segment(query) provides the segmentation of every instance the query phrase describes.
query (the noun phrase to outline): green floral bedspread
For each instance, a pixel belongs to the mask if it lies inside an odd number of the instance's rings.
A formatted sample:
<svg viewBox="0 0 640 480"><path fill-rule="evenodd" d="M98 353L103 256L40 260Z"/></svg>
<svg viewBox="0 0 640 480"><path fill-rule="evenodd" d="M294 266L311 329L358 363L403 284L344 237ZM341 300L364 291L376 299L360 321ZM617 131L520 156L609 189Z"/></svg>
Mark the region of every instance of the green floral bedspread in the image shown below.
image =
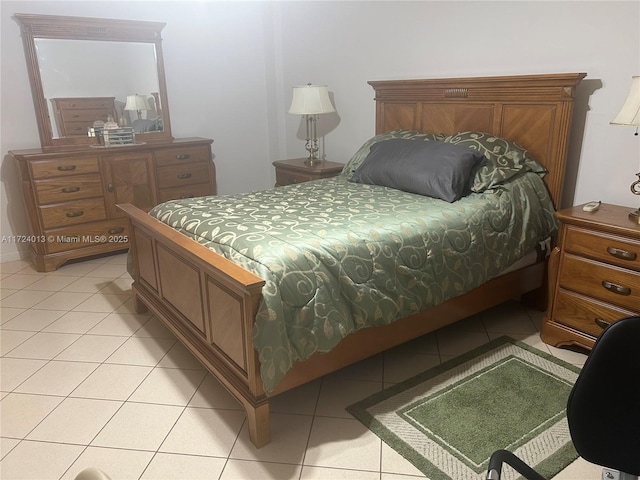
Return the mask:
<svg viewBox="0 0 640 480"><path fill-rule="evenodd" d="M480 285L529 252L556 230L556 219L545 187L538 174L528 173L492 192L471 194L452 204L439 200L382 187L350 183L346 175L246 194L208 197L167 202L154 208L150 214L264 279L263 298L254 326L253 341L260 357L262 378L267 392L272 390L296 361L307 359L314 353L330 351L343 337L361 328L386 324L426 309Z"/></svg>

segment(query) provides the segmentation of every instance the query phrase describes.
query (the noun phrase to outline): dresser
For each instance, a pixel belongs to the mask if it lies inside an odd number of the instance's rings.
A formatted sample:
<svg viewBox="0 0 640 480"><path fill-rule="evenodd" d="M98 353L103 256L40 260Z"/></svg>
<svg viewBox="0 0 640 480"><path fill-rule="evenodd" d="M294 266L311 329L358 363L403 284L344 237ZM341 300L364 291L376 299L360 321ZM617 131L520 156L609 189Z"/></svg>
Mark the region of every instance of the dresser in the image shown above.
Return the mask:
<svg viewBox="0 0 640 480"><path fill-rule="evenodd" d="M128 249L128 220L117 207L118 204L130 203L147 211L157 204L168 200L216 194L215 169L211 157L212 140L203 138L184 138L165 142L103 148L79 147L74 149L58 150L37 149L8 152L18 163L22 192L30 228L29 249L33 264L38 271L52 271L69 260Z"/></svg>
<svg viewBox="0 0 640 480"><path fill-rule="evenodd" d="M628 219L628 213L634 208L603 204L594 212L583 211L581 205L556 212L560 223L559 241L549 260L549 301L547 313L542 322L541 337L545 343L556 346L573 344L591 349L597 337L607 325L625 316L640 315L640 225Z"/></svg>
<svg viewBox="0 0 640 480"><path fill-rule="evenodd" d="M332 177L338 175L344 167L344 164L324 160L313 166L308 166L305 162L306 158L297 158L293 159L274 161L273 164L276 170L276 187L309 181L324 178Z"/></svg>
<svg viewBox="0 0 640 480"><path fill-rule="evenodd" d="M113 121L118 121L115 105L115 97L76 97L74 98L55 98L51 99L55 115L55 119L58 130L58 136L62 137L75 136L87 136L88 128L93 126L95 120L106 122L110 116Z"/></svg>

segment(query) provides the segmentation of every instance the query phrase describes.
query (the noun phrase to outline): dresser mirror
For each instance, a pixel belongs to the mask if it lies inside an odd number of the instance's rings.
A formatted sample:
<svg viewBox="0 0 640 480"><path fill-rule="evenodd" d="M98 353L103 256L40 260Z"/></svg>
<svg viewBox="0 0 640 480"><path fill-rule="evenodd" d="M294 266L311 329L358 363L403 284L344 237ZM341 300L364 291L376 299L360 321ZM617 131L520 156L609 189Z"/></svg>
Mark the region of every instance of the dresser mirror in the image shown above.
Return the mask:
<svg viewBox="0 0 640 480"><path fill-rule="evenodd" d="M20 26L27 65L42 147L62 147L98 144L97 139L88 135L88 128L96 121L112 120L120 125L134 128L136 144L172 140L161 43L161 31L165 24L158 22L137 21L59 16L16 14L14 18Z"/></svg>

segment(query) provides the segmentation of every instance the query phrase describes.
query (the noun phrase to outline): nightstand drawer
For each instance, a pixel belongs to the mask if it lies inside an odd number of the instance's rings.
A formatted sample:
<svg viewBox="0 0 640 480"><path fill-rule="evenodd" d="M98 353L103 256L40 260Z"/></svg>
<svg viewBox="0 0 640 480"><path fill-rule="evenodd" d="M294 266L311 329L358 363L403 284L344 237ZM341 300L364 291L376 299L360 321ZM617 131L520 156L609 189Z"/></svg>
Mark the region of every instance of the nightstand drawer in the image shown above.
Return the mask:
<svg viewBox="0 0 640 480"><path fill-rule="evenodd" d="M91 174L87 175L80 175L65 177L60 177L35 181L35 185L38 198L39 204L57 203L85 198L98 197L103 195L102 181L99 174Z"/></svg>
<svg viewBox="0 0 640 480"><path fill-rule="evenodd" d="M560 268L560 287L625 308L637 309L640 304L640 274L626 269L608 265L595 261L569 254L565 254L562 260Z"/></svg>
<svg viewBox="0 0 640 480"><path fill-rule="evenodd" d="M606 324L611 323L627 316L637 315L639 313L620 308L613 305L598 301L581 295L576 293L560 289L557 294L556 301L554 308L554 320L557 322L596 337L601 333Z"/></svg>
<svg viewBox="0 0 640 480"><path fill-rule="evenodd" d="M185 163L157 168L157 182L160 189L185 185L190 185L202 183L209 183L209 164L202 162L197 163Z"/></svg>
<svg viewBox="0 0 640 480"><path fill-rule="evenodd" d="M77 157L79 158L60 159L44 161L34 162L30 164L32 175L34 179L47 178L60 176L84 174L89 173L99 173L98 157Z"/></svg>
<svg viewBox="0 0 640 480"><path fill-rule="evenodd" d="M307 174L297 172L283 171L278 170L276 173L276 182L278 186L288 185L293 184L306 182L317 178L317 177Z"/></svg>
<svg viewBox="0 0 640 480"><path fill-rule="evenodd" d="M48 229L106 219L106 212L103 198L93 198L95 199L82 200L67 202L58 205L46 206L40 207L42 222L45 229Z"/></svg>
<svg viewBox="0 0 640 480"><path fill-rule="evenodd" d="M155 162L158 167L169 165L199 162L203 162L208 164L211 160L208 146L197 146L195 147L172 148L159 151L155 153Z"/></svg>
<svg viewBox="0 0 640 480"><path fill-rule="evenodd" d="M212 190L210 183L203 183L201 184L197 184L165 189L161 189L159 192L159 200L161 203L166 201L190 198L213 195L214 193Z"/></svg>
<svg viewBox="0 0 640 480"><path fill-rule="evenodd" d="M614 236L599 232L588 231L577 227L568 226L565 239L566 251L616 265L635 270L640 271L640 243L631 239L627 239Z"/></svg>

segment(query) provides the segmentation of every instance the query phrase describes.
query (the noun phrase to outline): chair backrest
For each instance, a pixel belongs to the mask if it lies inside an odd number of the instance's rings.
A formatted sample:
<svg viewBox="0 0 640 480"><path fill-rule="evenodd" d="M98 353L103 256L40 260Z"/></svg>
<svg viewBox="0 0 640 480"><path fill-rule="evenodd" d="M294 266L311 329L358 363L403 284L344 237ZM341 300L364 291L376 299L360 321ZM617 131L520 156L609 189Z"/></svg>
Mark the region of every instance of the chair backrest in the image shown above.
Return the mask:
<svg viewBox="0 0 640 480"><path fill-rule="evenodd" d="M567 405L567 415L571 436L577 452L587 461L633 475L640 475L640 316L621 319L605 329L596 342L570 394Z"/></svg>

